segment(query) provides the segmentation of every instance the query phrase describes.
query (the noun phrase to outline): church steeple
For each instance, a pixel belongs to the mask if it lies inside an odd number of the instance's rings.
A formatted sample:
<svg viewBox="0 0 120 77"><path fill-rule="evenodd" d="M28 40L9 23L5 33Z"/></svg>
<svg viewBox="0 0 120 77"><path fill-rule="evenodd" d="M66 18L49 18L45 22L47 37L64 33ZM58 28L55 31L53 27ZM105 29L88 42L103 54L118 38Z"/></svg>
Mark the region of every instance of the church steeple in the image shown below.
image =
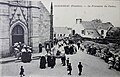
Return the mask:
<svg viewBox="0 0 120 77"><path fill-rule="evenodd" d="M51 15L53 15L53 5L51 1Z"/></svg>
<svg viewBox="0 0 120 77"><path fill-rule="evenodd" d="M53 41L53 5L51 1L51 6L50 10L51 8L50 19L50 40Z"/></svg>

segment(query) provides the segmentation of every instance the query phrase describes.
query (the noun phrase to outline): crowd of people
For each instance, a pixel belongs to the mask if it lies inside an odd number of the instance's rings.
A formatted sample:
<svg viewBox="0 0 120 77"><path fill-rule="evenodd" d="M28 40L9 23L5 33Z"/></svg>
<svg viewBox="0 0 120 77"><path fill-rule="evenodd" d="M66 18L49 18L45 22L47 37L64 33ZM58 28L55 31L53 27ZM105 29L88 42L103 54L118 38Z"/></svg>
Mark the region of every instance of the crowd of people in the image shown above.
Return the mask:
<svg viewBox="0 0 120 77"><path fill-rule="evenodd" d="M116 55L112 53L112 51L108 48L101 48L97 46L94 44L87 44L85 45L81 42L83 41L77 41L79 42L75 43L71 40L57 40L57 42L54 42L54 46L53 44L52 46L50 42L45 43L45 45L44 46L47 54L43 56L40 57L40 66L38 66L42 69L46 69L44 68L49 67L52 69L54 68L57 63L56 64L56 59L60 58L61 60L62 67L63 66L67 66L66 71L67 69L68 75L72 75L72 64L69 59L71 58L65 56L68 55L73 55L77 53L77 50L86 51L87 54L99 57L105 61L107 64L108 62L109 67L108 67L109 69L114 68L119 71L120 71L120 55ZM18 51L23 53L24 52L32 52L32 48L23 44L23 45L20 43L14 45L14 49L17 48L17 53L18 53ZM81 62L78 62L78 72L79 70L78 74L79 76L81 75L83 66ZM43 52L42 51L42 46L43 48L42 44L39 44L39 53ZM15 54L17 55L19 54L17 54Z"/></svg>
<svg viewBox="0 0 120 77"><path fill-rule="evenodd" d="M32 47L29 46L23 43L19 42L18 43L14 43L13 48L14 53L15 57L19 60L20 59L24 62L25 62L29 61L30 63L31 59L31 57L32 53L31 55L32 51Z"/></svg>
<svg viewBox="0 0 120 77"><path fill-rule="evenodd" d="M49 42L45 43L45 49L47 53L46 55L42 56L41 55L40 62L40 67L41 69L45 69L46 67L50 67L52 70L54 68L57 63L56 64L56 59L60 59L61 60L61 64L62 66L66 66L67 67L66 70L68 71L68 75L72 75L72 65L69 59L69 58L66 57L66 55L73 55L77 53L77 49L74 43L72 42L70 41L72 40L60 40L56 42L55 43L53 47L52 48ZM78 71L79 71L78 75L81 75L82 69L83 66L82 66L81 62L79 62L78 67Z"/></svg>
<svg viewBox="0 0 120 77"><path fill-rule="evenodd" d="M47 56L47 60L45 56L42 56L40 60L40 67L41 69L45 69L46 67L50 67L52 70L56 64L56 57L54 56L49 56L51 55ZM72 75L72 69L73 71L72 66L72 65L69 60L69 59L68 57L66 61L66 56L62 57L61 58L61 62L62 66L67 66L66 71L67 69L68 75ZM79 62L78 67L78 75L80 76L81 75L83 66L81 62Z"/></svg>
<svg viewBox="0 0 120 77"><path fill-rule="evenodd" d="M40 67L41 69L45 69L46 67L46 63L48 67L54 68L54 67L56 64L56 58L54 56L48 55L46 56L48 57L42 56L41 55L40 62ZM47 58L47 59L46 60L46 58Z"/></svg>
<svg viewBox="0 0 120 77"><path fill-rule="evenodd" d="M108 47L100 48L98 45L98 47L94 44L88 44L83 46L84 48L85 49L86 49L87 54L93 55L99 57L105 61L107 64L108 62L109 68L108 66L109 69L113 68L119 71L120 71L120 54L115 54L114 52L116 51L111 49L113 48L106 48Z"/></svg>

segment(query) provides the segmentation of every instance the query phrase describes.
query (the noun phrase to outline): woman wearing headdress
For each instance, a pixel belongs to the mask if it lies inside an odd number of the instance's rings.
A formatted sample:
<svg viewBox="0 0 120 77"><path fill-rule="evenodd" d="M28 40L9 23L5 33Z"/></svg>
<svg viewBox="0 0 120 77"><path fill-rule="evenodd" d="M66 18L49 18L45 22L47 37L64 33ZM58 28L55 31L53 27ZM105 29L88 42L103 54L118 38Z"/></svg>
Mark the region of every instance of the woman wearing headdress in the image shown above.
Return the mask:
<svg viewBox="0 0 120 77"><path fill-rule="evenodd" d="M46 67L46 60L45 56L42 56L40 59L40 67L41 69L45 69Z"/></svg>

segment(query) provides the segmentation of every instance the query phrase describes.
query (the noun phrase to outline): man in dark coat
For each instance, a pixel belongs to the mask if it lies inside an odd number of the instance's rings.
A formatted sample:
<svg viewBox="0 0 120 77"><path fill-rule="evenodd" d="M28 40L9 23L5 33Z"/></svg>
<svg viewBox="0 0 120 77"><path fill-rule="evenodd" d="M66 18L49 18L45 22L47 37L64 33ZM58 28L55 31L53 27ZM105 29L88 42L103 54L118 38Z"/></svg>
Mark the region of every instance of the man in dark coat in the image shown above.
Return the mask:
<svg viewBox="0 0 120 77"><path fill-rule="evenodd" d="M92 47L91 50L91 55L95 55L96 53L96 47Z"/></svg>
<svg viewBox="0 0 120 77"><path fill-rule="evenodd" d="M69 58L67 58L66 63L67 61L67 67L69 64Z"/></svg>
<svg viewBox="0 0 120 77"><path fill-rule="evenodd" d="M42 44L40 42L39 47L39 53L43 52L42 51Z"/></svg>
<svg viewBox="0 0 120 77"><path fill-rule="evenodd" d="M47 53L51 50L50 45L48 42L45 46L45 50L46 48Z"/></svg>
<svg viewBox="0 0 120 77"><path fill-rule="evenodd" d="M65 55L61 57L62 65L65 66L66 64L66 56Z"/></svg>
<svg viewBox="0 0 120 77"><path fill-rule="evenodd" d="M78 65L79 74L77 75L81 75L83 66L82 65L80 61Z"/></svg>
<svg viewBox="0 0 120 77"><path fill-rule="evenodd" d="M70 54L73 54L74 50L73 46L70 46Z"/></svg>
<svg viewBox="0 0 120 77"><path fill-rule="evenodd" d="M119 54L118 63L118 71L120 71L120 56Z"/></svg>
<svg viewBox="0 0 120 77"><path fill-rule="evenodd" d="M91 48L92 47L88 46L87 54L90 54L91 52Z"/></svg>
<svg viewBox="0 0 120 77"><path fill-rule="evenodd" d="M69 54L69 46L68 45L64 47L66 55L67 54Z"/></svg>
<svg viewBox="0 0 120 77"><path fill-rule="evenodd" d="M41 69L45 69L46 67L46 59L43 55L40 60L40 67Z"/></svg>
<svg viewBox="0 0 120 77"><path fill-rule="evenodd" d="M56 64L56 60L54 56L52 56L50 62L50 67L53 68L54 68L55 64Z"/></svg>
<svg viewBox="0 0 120 77"><path fill-rule="evenodd" d="M69 65L67 67L68 75L71 75L72 67L70 62Z"/></svg>
<svg viewBox="0 0 120 77"><path fill-rule="evenodd" d="M24 70L23 66L21 66L20 71L20 77L26 76L24 74Z"/></svg>
<svg viewBox="0 0 120 77"><path fill-rule="evenodd" d="M54 67L56 64L56 58L57 57L53 56Z"/></svg>
<svg viewBox="0 0 120 77"><path fill-rule="evenodd" d="M50 65L51 61L51 56L49 54L47 57L47 61L48 67L52 66Z"/></svg>
<svg viewBox="0 0 120 77"><path fill-rule="evenodd" d="M78 45L78 51L80 48L80 42L78 40L77 47Z"/></svg>

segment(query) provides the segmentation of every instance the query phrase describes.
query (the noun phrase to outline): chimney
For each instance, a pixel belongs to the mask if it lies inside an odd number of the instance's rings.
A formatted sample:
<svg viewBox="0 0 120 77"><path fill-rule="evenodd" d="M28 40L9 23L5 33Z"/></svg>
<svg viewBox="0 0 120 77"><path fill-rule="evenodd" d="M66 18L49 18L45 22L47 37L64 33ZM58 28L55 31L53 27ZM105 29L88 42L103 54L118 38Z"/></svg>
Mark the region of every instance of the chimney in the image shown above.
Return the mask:
<svg viewBox="0 0 120 77"><path fill-rule="evenodd" d="M76 19L76 24L77 24L79 23L77 22L82 23L82 19Z"/></svg>
<svg viewBox="0 0 120 77"><path fill-rule="evenodd" d="M82 19L78 19L80 20L80 23L82 23Z"/></svg>
<svg viewBox="0 0 120 77"><path fill-rule="evenodd" d="M76 25L78 21L78 20L77 18L76 21Z"/></svg>

